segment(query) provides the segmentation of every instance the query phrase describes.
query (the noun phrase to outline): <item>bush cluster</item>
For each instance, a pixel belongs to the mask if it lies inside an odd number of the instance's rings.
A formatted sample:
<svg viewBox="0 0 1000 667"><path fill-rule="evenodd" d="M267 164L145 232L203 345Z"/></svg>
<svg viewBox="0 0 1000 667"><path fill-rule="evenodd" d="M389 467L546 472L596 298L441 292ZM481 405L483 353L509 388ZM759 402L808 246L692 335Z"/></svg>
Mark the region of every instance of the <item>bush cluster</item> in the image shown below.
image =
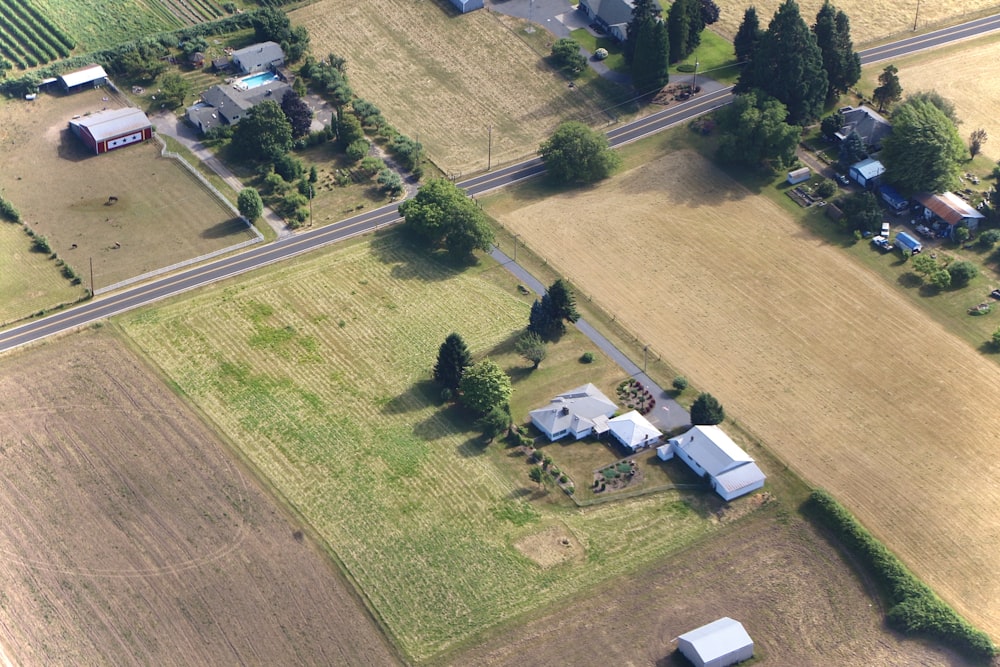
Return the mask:
<svg viewBox="0 0 1000 667"><path fill-rule="evenodd" d="M850 512L823 490L814 490L806 504L806 509L818 522L832 531L842 544L854 554L874 575L891 605L887 613L887 621L890 626L906 634L921 635L938 639L950 644L963 653L976 659L991 658L999 654L997 649L987 635L970 624L939 598L901 563L898 558L861 525Z"/></svg>
<svg viewBox="0 0 1000 667"><path fill-rule="evenodd" d="M17 223L21 223L21 217L19 211L7 200L0 196L0 217L10 222Z"/></svg>

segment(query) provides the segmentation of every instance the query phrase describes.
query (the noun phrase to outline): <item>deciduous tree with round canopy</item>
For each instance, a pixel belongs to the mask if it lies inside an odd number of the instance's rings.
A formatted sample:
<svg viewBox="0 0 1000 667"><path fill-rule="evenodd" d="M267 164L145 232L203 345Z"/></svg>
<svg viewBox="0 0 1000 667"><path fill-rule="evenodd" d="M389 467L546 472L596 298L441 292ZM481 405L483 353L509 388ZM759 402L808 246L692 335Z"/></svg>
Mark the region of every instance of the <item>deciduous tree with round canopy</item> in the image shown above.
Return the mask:
<svg viewBox="0 0 1000 667"><path fill-rule="evenodd" d="M273 162L290 149L292 145L292 128L287 118L276 101L267 100L252 107L234 128L231 147L239 157L251 160Z"/></svg>
<svg viewBox="0 0 1000 667"><path fill-rule="evenodd" d="M461 399L463 404L478 413L485 414L495 407L508 404L513 390L509 376L497 364L488 358L465 370L460 382Z"/></svg>
<svg viewBox="0 0 1000 667"><path fill-rule="evenodd" d="M909 99L896 108L891 117L894 130L883 141L883 147L880 158L886 168L886 179L906 191L941 193L957 187L960 163L967 157L967 149L954 124L939 108L929 101L918 99Z"/></svg>
<svg viewBox="0 0 1000 667"><path fill-rule="evenodd" d="M609 146L605 135L589 128L581 122L570 121L561 124L552 136L541 145L540 152L542 159L551 178L561 183L589 183L608 177L620 163L620 158Z"/></svg>
<svg viewBox="0 0 1000 667"><path fill-rule="evenodd" d="M254 188L248 187L240 191L237 202L239 213L251 223L257 220L262 215L263 209L263 203L258 191Z"/></svg>

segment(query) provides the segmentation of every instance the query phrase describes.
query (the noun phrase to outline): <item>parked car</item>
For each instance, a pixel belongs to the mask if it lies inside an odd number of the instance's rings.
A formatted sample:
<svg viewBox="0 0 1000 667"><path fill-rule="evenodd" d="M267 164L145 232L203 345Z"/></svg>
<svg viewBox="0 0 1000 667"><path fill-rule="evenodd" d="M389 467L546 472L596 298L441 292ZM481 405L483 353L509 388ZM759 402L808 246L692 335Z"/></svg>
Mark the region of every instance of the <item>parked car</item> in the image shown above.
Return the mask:
<svg viewBox="0 0 1000 667"><path fill-rule="evenodd" d="M1000 289L995 289L991 291L990 296L995 299L1000 300Z"/></svg>
<svg viewBox="0 0 1000 667"><path fill-rule="evenodd" d="M871 239L871 243L881 250L884 253L893 251L893 246L890 242L886 237L881 235L877 235Z"/></svg>
<svg viewBox="0 0 1000 667"><path fill-rule="evenodd" d="M881 235L887 238L890 236L890 223L883 221L881 227Z"/></svg>
<svg viewBox="0 0 1000 667"><path fill-rule="evenodd" d="M845 186L849 185L850 181L846 175L837 173L834 178L842 185Z"/></svg>

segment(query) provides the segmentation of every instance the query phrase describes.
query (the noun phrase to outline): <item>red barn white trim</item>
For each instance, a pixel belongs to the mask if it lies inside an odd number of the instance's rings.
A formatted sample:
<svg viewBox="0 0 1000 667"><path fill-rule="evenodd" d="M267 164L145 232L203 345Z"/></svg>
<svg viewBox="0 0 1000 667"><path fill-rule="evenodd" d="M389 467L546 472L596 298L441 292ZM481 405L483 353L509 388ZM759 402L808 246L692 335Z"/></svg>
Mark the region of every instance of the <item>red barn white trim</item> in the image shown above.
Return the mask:
<svg viewBox="0 0 1000 667"><path fill-rule="evenodd" d="M99 154L131 144L150 139L152 135L152 125L148 118L141 110L133 108L124 108L104 111L70 121L70 127L75 135L81 139L90 149Z"/></svg>

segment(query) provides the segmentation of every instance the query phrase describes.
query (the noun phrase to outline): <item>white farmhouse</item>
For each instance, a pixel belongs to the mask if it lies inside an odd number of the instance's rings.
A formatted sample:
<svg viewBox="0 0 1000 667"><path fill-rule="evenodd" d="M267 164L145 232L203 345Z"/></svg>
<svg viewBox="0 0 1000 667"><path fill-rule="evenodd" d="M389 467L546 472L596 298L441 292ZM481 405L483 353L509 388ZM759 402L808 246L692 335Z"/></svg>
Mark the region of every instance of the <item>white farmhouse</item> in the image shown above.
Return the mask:
<svg viewBox="0 0 1000 667"><path fill-rule="evenodd" d="M617 406L592 384L587 384L557 396L547 406L530 412L531 422L553 442L570 434L578 440L594 433L599 435L609 431L608 418L616 412Z"/></svg>

